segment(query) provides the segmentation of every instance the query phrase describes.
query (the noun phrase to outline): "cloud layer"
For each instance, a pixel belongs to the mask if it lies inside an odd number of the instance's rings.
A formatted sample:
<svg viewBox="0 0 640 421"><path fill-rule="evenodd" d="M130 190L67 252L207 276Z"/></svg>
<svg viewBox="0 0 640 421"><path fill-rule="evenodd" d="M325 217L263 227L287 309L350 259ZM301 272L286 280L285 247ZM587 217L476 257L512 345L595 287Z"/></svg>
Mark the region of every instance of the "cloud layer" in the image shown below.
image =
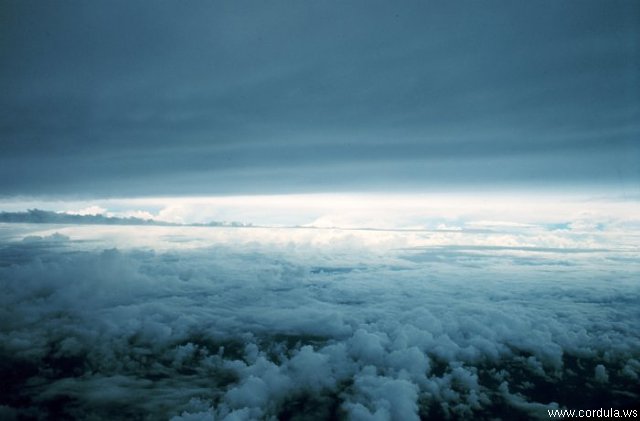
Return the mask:
<svg viewBox="0 0 640 421"><path fill-rule="evenodd" d="M551 185L623 185L637 190L640 120L637 41L640 35L638 2L630 0L605 3L596 0L544 1L533 4L465 1L457 7L443 2L325 2L314 4L280 1L268 6L258 1L243 4L198 2L189 6L170 2L151 8L141 1L87 3L73 0L47 7L32 1L9 1L1 31L0 62L1 108L0 195L108 196L179 195L337 191L448 189L458 186Z"/></svg>
<svg viewBox="0 0 640 421"><path fill-rule="evenodd" d="M284 418L347 416L351 419L409 420L427 416L457 419L512 416L547 418L546 408L628 407L639 401L640 339L637 333L640 265L637 250L583 249L539 249L504 247L463 247L470 234L458 234L458 245L400 248L399 244L415 244L414 234L300 230L151 227L104 227L115 235L99 237L94 227L79 227L53 235L35 227L3 227L0 253L2 385L2 418L25 416L109 419L151 418L172 420ZM147 244L128 241L134 237L147 239ZM198 241L194 232L207 232Z"/></svg>

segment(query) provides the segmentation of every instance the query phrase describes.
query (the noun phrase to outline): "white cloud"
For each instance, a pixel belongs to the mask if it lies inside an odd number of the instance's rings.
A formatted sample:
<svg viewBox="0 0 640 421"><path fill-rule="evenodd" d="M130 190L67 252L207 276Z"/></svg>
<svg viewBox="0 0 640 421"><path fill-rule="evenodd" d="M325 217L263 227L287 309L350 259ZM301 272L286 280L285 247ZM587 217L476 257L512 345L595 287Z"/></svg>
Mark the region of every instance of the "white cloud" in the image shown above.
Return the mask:
<svg viewBox="0 0 640 421"><path fill-rule="evenodd" d="M621 228L640 227L640 203L636 200L623 200L617 197L597 198L581 194L539 193L526 194L472 193L440 194L395 194L391 193L351 194L311 194L236 196L134 198L109 199L86 201L53 201L0 199L0 209L8 211L21 211L32 208L87 214L96 212L125 217L139 212L158 220L182 223L206 223L212 221L235 221L273 226L311 225L325 227L363 228L413 228L434 229L440 226L450 226L472 228L496 228L519 229L525 226L537 226L547 224L572 224L575 230L593 229L604 226Z"/></svg>
<svg viewBox="0 0 640 421"><path fill-rule="evenodd" d="M98 215L102 215L106 213L107 209L104 208L96 205L92 205L81 209L73 210L67 210L63 212L65 213L75 215L94 215L92 216Z"/></svg>
<svg viewBox="0 0 640 421"><path fill-rule="evenodd" d="M133 227L53 227L7 225L0 253L0 348L7 365L24 369L2 373L10 380L1 412L23 414L49 410L60 402L74 402L63 409L65 416L80 418L146 415L163 419L255 419L289 415L327 417L346 414L353 419L417 419L426 417L464 419L508 410L530 418L564 404L562 395L548 397L548 385L571 394L577 384L589 386L571 398L586 405L596 397L615 407L640 398L632 386L640 374L637 303L640 296L638 250L616 247L629 239L604 232L585 235L568 230L518 229L506 233L349 231L308 229ZM562 243L571 249L529 249L525 246L549 247Z"/></svg>
<svg viewBox="0 0 640 421"><path fill-rule="evenodd" d="M144 220L162 220L162 219L151 213L147 211L141 210L130 210L132 211L120 212L107 212L107 216L113 217L124 218L136 218ZM165 221L168 222L174 222L172 221Z"/></svg>

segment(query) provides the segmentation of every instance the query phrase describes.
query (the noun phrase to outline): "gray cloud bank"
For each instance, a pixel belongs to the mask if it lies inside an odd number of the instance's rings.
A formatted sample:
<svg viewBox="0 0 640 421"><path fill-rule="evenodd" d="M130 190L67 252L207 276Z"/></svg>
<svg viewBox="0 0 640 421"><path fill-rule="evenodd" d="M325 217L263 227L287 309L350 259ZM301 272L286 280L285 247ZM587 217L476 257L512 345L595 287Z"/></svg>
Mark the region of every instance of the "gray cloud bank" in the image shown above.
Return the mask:
<svg viewBox="0 0 640 421"><path fill-rule="evenodd" d="M640 177L638 136L640 132L639 63L640 7L635 1L464 2L453 4L446 2L278 2L274 4L225 2L163 2L152 7L143 2L61 2L5 1L0 36L0 90L0 194L125 196L145 195L357 190L517 184L570 185L615 184L636 185Z"/></svg>
<svg viewBox="0 0 640 421"><path fill-rule="evenodd" d="M132 217L125 218L119 217L111 217L98 214L96 215L81 215L64 213L35 209L30 209L23 212L0 212L0 222L5 223L13 223L72 224L88 224L111 225L176 225L168 223Z"/></svg>
<svg viewBox="0 0 640 421"><path fill-rule="evenodd" d="M339 243L276 246L256 241L239 247L229 244L168 250L87 248L60 234L3 242L0 246L0 368L1 372L0 414L3 419L140 419L205 420L294 419L415 420L426 417L452 419L548 418L546 408L623 408L638 405L640 369L637 302L640 297L638 255L593 252L585 257L580 253L463 249L404 250L364 249L350 233Z"/></svg>
<svg viewBox="0 0 640 421"><path fill-rule="evenodd" d="M63 224L82 225L86 224L95 225L136 225L159 226L208 226L215 227L219 226L232 227L248 227L253 226L249 223L212 221L207 223L201 223L181 224L151 219L146 219L134 217L122 217L108 216L100 214L90 215L84 215L50 211L37 209L30 209L23 212L10 212L0 211L0 223L53 224Z"/></svg>

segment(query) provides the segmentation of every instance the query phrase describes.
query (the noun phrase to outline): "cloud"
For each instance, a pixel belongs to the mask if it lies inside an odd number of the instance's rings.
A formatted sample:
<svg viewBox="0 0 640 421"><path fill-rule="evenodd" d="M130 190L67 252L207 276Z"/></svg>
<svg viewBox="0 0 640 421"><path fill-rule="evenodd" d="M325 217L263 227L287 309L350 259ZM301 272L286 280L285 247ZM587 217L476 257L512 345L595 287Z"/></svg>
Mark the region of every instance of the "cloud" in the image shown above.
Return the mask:
<svg viewBox="0 0 640 421"><path fill-rule="evenodd" d="M466 2L462 12L444 3L346 4L334 1L305 5L251 3L251 7L202 3L188 8L178 3L168 3L142 14L143 2L72 2L46 8L31 2L14 2L0 36L14 41L1 54L0 82L2 91L0 190L3 194L69 197L92 195L100 197L388 190L449 190L460 185L472 189L484 186L616 186L637 193L639 114L636 50L638 5L630 0L608 5L598 1L571 2L570 6L549 1L534 5Z"/></svg>
<svg viewBox="0 0 640 421"><path fill-rule="evenodd" d="M105 209L105 217L149 219L180 224L206 224L212 221L237 221L269 226L303 226L325 228L355 228L437 230L463 229L467 231L522 232L525 227L533 231L545 231L551 228L576 232L611 231L633 230L640 226L640 202L637 198L618 195L614 191L561 193L548 191L528 192L495 191L490 193L482 192L457 192L421 194L404 194L399 192L298 194L282 195L171 197L149 197L63 201L50 199L26 198L0 199L0 208L10 213L22 212L26 209L52 209L59 213L75 214L78 209ZM97 223L102 218L93 218Z"/></svg>
<svg viewBox="0 0 640 421"><path fill-rule="evenodd" d="M82 209L66 211L65 213L71 214L74 215L80 215L84 216L86 215L95 216L105 214L108 210L99 206L93 205Z"/></svg>
<svg viewBox="0 0 640 421"><path fill-rule="evenodd" d="M111 240L98 240L96 228L80 227L54 235L24 227L24 241L4 240L0 248L0 347L3 379L2 411L19 416L45 413L56 417L120 419L145 416L162 419L247 419L312 415L322 419L338 416L360 419L481 418L508 413L528 417L546 415L546 407L622 407L637 402L640 342L636 334L639 266L636 259L621 267L616 259L630 252L580 254L555 251L540 260L534 252L488 249L471 257L455 247L443 255L439 249L398 249L393 242L365 241L372 233L256 229L249 234L217 228L106 227L119 233L114 249ZM187 239L198 247L160 242L171 231L209 234L206 241L190 234ZM134 243L128 238L158 236L150 243ZM82 231L94 236L93 242L77 241ZM434 258L414 259L416 253Z"/></svg>
<svg viewBox="0 0 640 421"><path fill-rule="evenodd" d="M147 211L138 210L132 211L119 212L115 214L111 212L101 213L86 213L92 212L97 209L104 209L97 207L92 207L87 211L56 212L37 209L30 209L24 212L0 212L0 223L20 223L41 224L94 225L132 225L165 226L187 225L196 226L214 226L247 227L252 225L236 221L232 222L225 222L211 221L206 223L192 224L183 224L179 222L173 222L162 219L157 219L154 215Z"/></svg>
<svg viewBox="0 0 640 421"><path fill-rule="evenodd" d="M118 225L168 225L169 223L161 221L155 221L151 218L145 219L141 217L153 216L147 212L132 212L131 216L123 217L108 216L103 213L105 209L95 206L78 211L64 212L57 212L35 209L31 209L25 212L0 212L0 222L9 223L32 223L55 224L95 224Z"/></svg>

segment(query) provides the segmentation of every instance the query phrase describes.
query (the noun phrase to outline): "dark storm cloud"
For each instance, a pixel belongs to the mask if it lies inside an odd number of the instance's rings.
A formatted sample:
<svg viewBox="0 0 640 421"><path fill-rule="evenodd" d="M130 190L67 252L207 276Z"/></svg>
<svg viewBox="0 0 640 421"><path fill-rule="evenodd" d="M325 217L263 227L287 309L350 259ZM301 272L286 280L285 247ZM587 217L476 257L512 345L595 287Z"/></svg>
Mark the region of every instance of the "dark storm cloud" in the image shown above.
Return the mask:
<svg viewBox="0 0 640 421"><path fill-rule="evenodd" d="M626 183L636 185L640 177L640 82L640 4L631 1L519 2L278 2L266 4L259 2L3 2L0 29L0 107L0 194L82 194L99 195L192 194L393 188L430 188L449 185L560 184Z"/></svg>

